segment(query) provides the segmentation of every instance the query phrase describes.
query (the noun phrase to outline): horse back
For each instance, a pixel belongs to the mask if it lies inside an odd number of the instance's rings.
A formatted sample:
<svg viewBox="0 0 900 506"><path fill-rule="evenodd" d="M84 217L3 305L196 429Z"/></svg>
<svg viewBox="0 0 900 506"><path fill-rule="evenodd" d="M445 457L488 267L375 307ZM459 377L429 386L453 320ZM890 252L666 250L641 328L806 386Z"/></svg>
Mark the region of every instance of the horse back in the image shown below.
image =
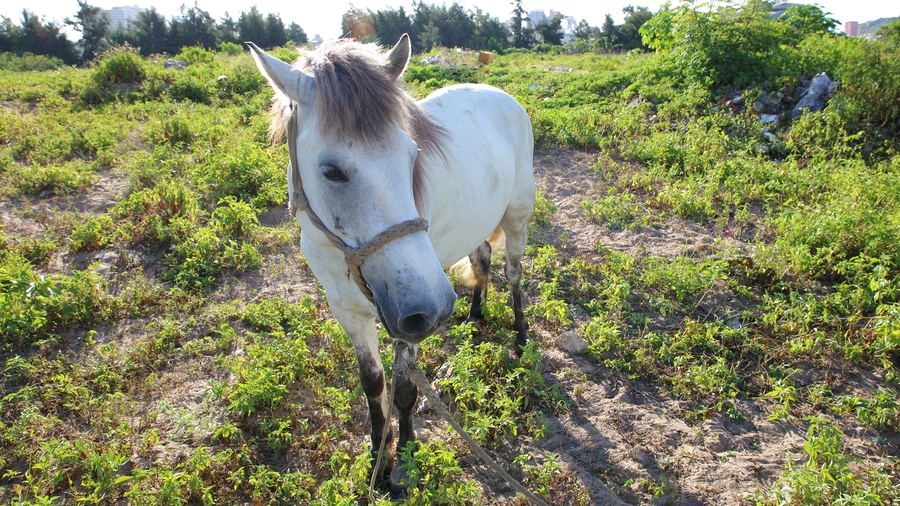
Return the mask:
<svg viewBox="0 0 900 506"><path fill-rule="evenodd" d="M442 88L429 96L420 103L434 122L444 130L441 153L430 154L425 166L429 192L423 215L430 223L429 235L441 262L446 267L475 250L495 229L510 208L522 208L529 215L534 202L533 149L533 134L530 120L524 108L511 96L499 89L484 85L463 84Z"/></svg>

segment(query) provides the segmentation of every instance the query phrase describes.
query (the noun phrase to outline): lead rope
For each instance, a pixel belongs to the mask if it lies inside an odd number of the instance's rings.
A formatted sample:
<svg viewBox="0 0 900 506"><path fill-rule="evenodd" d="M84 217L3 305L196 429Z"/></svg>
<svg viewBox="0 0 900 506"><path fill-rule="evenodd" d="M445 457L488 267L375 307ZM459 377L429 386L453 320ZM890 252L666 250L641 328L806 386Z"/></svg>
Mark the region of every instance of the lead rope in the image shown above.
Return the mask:
<svg viewBox="0 0 900 506"><path fill-rule="evenodd" d="M411 219L392 226L377 235L370 241L357 248L350 247L326 226L310 206L302 186L296 155L296 141L297 103L291 102L291 115L288 121L287 133L290 163L290 168L293 190L290 201L290 212L295 219L298 211L304 211L314 226L324 234L331 244L343 253L348 267L348 272L361 292L375 306L374 296L363 277L360 268L365 258L390 242L406 235L421 231L428 231L428 221L422 218Z"/></svg>
<svg viewBox="0 0 900 506"><path fill-rule="evenodd" d="M291 116L288 121L287 132L293 192L290 201L290 213L296 218L297 211L304 211L315 227L321 231L336 248L343 252L349 273L361 291L371 303L375 305L374 297L362 275L360 267L365 258L391 241L412 233L428 229L428 221L422 218L412 219L395 225L382 232L370 241L357 248L350 247L338 236L328 229L310 206L302 186L296 156L296 143L297 103L291 102ZM431 386L408 352L408 343L394 339L395 353L388 402L388 421L393 403L395 380L398 374L406 373L433 405L479 457L517 491L525 496L533 503L539 506L550 506L541 499L532 493L512 477L491 458L452 416ZM375 467L369 483L369 499L373 504L377 501L374 493L376 476L383 457L389 427L383 430Z"/></svg>
<svg viewBox="0 0 900 506"><path fill-rule="evenodd" d="M511 476L489 456L485 450L472 438L456 420L448 410L445 405L416 364L411 353L401 353L402 350L408 349L408 344L401 341L395 340L395 360L393 366L394 374L407 374L420 391L424 393L429 401L480 458L518 492L522 494L534 504L540 506L549 506L546 502L531 492Z"/></svg>
<svg viewBox="0 0 900 506"><path fill-rule="evenodd" d="M387 439L387 435L390 430L391 411L393 404L393 400L397 375L393 372L390 384L390 389L388 399L388 410L387 417L388 426L382 428L382 435L376 460L369 483L368 492L369 501L372 505L377 502L375 494L376 477L379 473ZM396 367L397 361L399 360L400 348L395 345L394 367Z"/></svg>

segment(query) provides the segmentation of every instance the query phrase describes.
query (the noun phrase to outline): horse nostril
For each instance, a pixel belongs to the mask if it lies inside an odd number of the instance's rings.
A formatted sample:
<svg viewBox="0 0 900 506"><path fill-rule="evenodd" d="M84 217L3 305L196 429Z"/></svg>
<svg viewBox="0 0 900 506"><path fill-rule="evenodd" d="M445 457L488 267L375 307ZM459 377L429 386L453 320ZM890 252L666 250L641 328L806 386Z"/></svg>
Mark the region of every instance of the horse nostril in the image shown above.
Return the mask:
<svg viewBox="0 0 900 506"><path fill-rule="evenodd" d="M413 336L419 335L429 330L432 324L430 319L423 313L416 313L400 319L399 324L399 329L405 334Z"/></svg>

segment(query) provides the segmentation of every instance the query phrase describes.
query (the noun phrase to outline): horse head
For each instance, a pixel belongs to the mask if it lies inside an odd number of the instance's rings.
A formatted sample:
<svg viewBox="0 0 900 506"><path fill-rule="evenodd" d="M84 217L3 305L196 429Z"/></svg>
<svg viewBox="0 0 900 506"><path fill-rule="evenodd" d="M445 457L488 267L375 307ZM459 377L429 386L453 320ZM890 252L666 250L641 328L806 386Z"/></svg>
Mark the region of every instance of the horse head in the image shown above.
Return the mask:
<svg viewBox="0 0 900 506"><path fill-rule="evenodd" d="M452 314L456 295L441 266L428 235L422 230L384 241L383 232L400 223L419 219L418 206L424 197L424 177L416 163L419 152L415 127L420 121L413 101L396 85L410 58L410 39L404 34L391 51L384 55L373 46L354 43L331 43L325 48L306 52L291 66L248 43L257 65L275 91L273 133L280 138L284 125L293 122L288 130L292 165L288 179L291 195L299 195L308 200L308 207L321 221L321 225L350 249L357 250L375 240L380 244L361 259L359 269L383 324L393 337L415 344L434 333ZM311 241L321 248L332 247L325 233L305 225L301 212L296 215Z"/></svg>

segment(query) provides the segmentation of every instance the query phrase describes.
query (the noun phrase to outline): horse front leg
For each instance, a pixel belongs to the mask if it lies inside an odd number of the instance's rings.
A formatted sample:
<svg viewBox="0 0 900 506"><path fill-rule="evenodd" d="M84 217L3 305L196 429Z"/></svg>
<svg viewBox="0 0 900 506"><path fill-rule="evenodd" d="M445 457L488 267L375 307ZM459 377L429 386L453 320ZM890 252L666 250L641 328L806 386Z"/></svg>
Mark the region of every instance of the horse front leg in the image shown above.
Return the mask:
<svg viewBox="0 0 900 506"><path fill-rule="evenodd" d="M409 442L416 442L416 437L412 417L418 394L418 390L407 374L398 374L392 381L394 388L394 404L398 410L399 435L398 440L398 456L400 450L406 447ZM404 495L409 484L409 480L406 471L401 468L403 463L399 457L390 476L390 481L392 497L396 498ZM405 360L415 364L418 346L405 343L395 344L401 356L395 356L395 360ZM416 448L412 448L414 454Z"/></svg>
<svg viewBox="0 0 900 506"><path fill-rule="evenodd" d="M376 473L376 486L380 487L387 486L394 460L391 451L393 433L391 423L391 408L389 404L385 387L385 376L379 349L379 345L374 316L368 317L332 305L331 310L347 333L353 343L359 369L359 376L362 388L366 396L372 428L370 433L371 441L372 473ZM378 469L374 469L378 452L384 436L384 453L381 464Z"/></svg>

